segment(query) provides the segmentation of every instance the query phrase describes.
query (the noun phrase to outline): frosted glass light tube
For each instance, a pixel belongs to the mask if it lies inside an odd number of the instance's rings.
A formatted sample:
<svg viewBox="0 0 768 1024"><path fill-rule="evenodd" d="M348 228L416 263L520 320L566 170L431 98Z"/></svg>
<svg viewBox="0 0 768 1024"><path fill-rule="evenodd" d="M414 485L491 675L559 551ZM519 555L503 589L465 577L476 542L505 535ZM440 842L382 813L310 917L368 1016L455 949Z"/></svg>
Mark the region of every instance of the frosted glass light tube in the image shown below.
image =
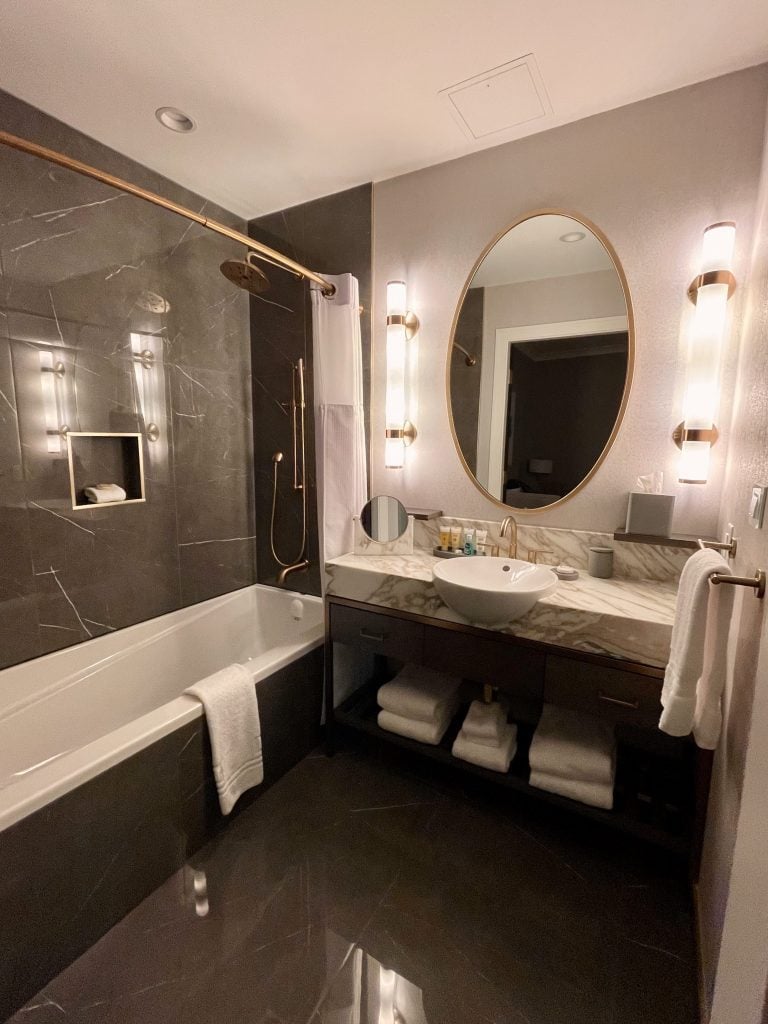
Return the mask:
<svg viewBox="0 0 768 1024"><path fill-rule="evenodd" d="M388 324L386 346L386 388L385 409L386 431L401 431L399 438L387 436L385 443L385 468L402 468L404 464L404 443L402 435L406 418L406 370L407 348L406 329L404 324ZM387 316L405 316L407 310L405 282L393 281L387 284Z"/></svg>
<svg viewBox="0 0 768 1024"><path fill-rule="evenodd" d="M700 285L697 290L695 310L691 327L683 411L684 431L710 430L714 427L719 405L722 353L727 321L727 304L729 296L729 282L714 282ZM730 271L735 239L735 225L731 222L722 222L706 228L702 241L700 273L705 274L717 271ZM678 475L679 482L707 482L711 445L709 441L686 440L684 432Z"/></svg>

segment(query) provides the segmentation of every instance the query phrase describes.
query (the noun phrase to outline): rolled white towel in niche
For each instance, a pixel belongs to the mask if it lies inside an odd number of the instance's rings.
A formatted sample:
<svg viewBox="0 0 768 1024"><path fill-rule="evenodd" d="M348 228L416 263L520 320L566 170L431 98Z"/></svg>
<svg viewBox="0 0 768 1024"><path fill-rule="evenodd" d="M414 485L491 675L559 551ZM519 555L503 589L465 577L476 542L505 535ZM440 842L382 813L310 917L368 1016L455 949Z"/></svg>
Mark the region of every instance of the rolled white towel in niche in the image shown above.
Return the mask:
<svg viewBox="0 0 768 1024"><path fill-rule="evenodd" d="M511 762L515 755L517 747L517 725L505 723L497 746L490 746L472 741L462 730L454 741L452 752L455 757L473 764L495 772L504 773L508 772Z"/></svg>
<svg viewBox="0 0 768 1024"><path fill-rule="evenodd" d="M114 483L102 483L86 487L84 493L88 501L95 504L125 501L127 498L127 492L121 487Z"/></svg>
<svg viewBox="0 0 768 1024"><path fill-rule="evenodd" d="M614 729L610 724L568 709L545 704L531 744L529 756L531 771L560 778L613 786L615 771L615 740Z"/></svg>
<svg viewBox="0 0 768 1024"><path fill-rule="evenodd" d="M460 679L418 666L406 665L394 679L378 688L377 701L382 709L400 717L426 723L441 721L447 715L449 720L458 708L458 693Z"/></svg>
<svg viewBox="0 0 768 1024"><path fill-rule="evenodd" d="M378 715L377 724L382 729L422 743L435 746L439 744L443 737L451 720L453 712L449 710L444 711L434 720L429 722L421 721L396 714L387 710L381 710Z"/></svg>

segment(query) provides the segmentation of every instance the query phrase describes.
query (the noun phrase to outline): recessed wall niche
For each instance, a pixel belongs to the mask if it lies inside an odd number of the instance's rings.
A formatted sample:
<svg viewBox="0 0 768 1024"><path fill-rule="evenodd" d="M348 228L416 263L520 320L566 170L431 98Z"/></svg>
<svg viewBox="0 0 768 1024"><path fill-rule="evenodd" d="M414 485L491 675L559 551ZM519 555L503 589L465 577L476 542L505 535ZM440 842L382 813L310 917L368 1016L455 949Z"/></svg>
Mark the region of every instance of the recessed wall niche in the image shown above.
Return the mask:
<svg viewBox="0 0 768 1024"><path fill-rule="evenodd" d="M143 451L143 436L139 433L103 433L69 432L67 436L70 489L73 509L89 509L145 502ZM126 492L125 500L105 502L90 502L86 496L85 489L101 484L116 484Z"/></svg>

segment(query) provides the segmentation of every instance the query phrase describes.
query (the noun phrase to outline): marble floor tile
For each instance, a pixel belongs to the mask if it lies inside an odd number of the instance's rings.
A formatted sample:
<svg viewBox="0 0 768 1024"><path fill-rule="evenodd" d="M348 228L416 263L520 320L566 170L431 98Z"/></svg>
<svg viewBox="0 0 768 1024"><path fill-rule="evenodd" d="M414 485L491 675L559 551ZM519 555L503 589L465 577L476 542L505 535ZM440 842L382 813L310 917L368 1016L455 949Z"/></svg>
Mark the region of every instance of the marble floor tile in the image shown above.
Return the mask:
<svg viewBox="0 0 768 1024"><path fill-rule="evenodd" d="M12 1024L44 1024L64 1018L76 1024L124 1024L174 1021L183 1024L331 1024L354 1019L363 1024L619 1024L692 1024L697 1018L692 926L685 875L639 848L596 833L579 832L571 821L548 819L433 784L373 755L347 751L330 760L319 754L307 757L17 1014Z"/></svg>

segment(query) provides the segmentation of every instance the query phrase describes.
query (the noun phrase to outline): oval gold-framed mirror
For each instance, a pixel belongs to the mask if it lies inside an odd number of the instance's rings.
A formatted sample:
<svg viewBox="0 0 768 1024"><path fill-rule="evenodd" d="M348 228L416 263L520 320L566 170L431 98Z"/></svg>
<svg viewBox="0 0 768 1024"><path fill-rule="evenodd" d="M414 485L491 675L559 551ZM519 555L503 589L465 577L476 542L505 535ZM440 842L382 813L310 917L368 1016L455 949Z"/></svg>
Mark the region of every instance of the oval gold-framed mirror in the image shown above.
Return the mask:
<svg viewBox="0 0 768 1024"><path fill-rule="evenodd" d="M577 494L597 472L616 440L629 400L635 361L635 331L631 298L624 270L611 243L598 227L582 215L565 210L544 208L526 213L494 237L479 256L464 286L453 318L446 367L446 392L450 425L456 451L472 483L494 504L522 515L552 510Z"/></svg>

